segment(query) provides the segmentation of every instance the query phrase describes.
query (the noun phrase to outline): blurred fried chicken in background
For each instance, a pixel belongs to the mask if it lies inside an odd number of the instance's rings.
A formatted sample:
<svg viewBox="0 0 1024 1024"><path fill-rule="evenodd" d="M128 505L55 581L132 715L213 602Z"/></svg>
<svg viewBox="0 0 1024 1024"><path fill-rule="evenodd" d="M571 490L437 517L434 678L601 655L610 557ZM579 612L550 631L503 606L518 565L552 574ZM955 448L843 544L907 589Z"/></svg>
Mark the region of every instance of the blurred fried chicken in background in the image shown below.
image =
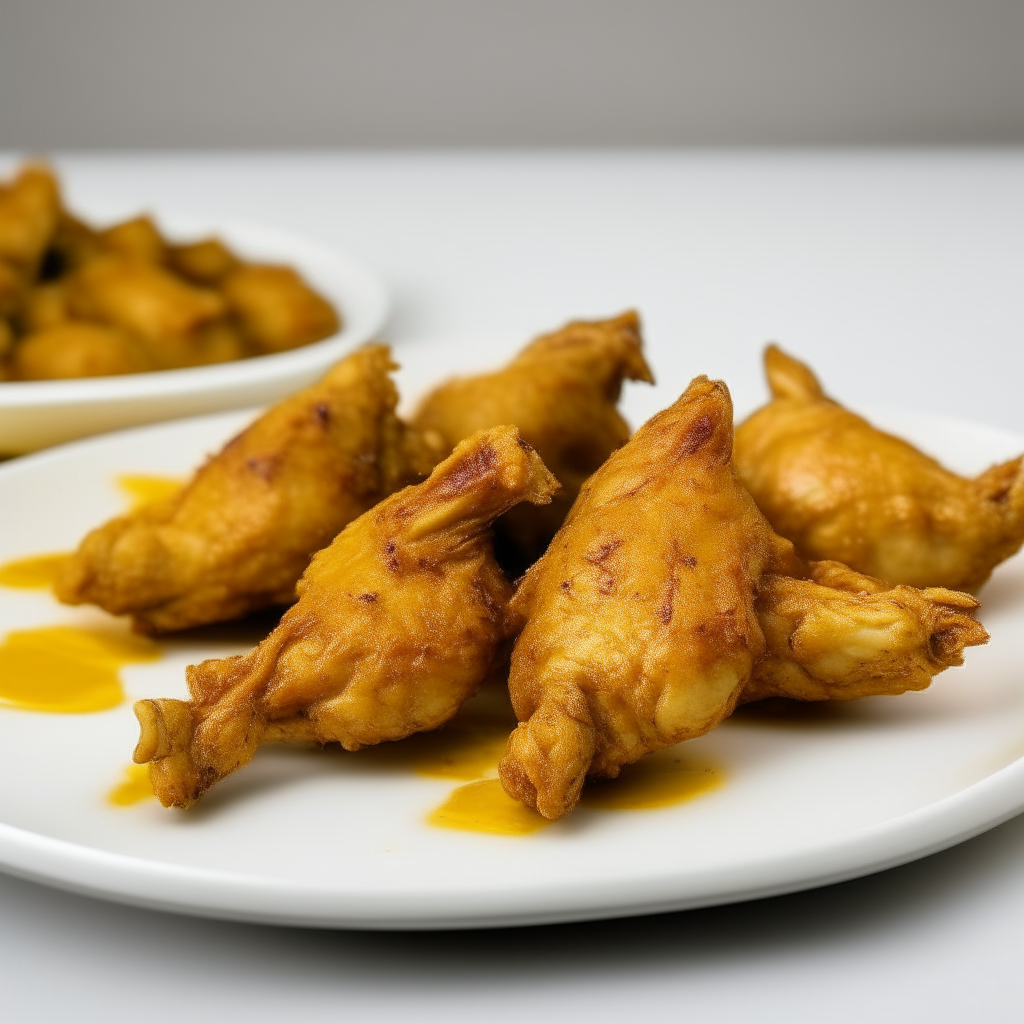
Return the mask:
<svg viewBox="0 0 1024 1024"><path fill-rule="evenodd" d="M137 217L98 231L63 210L56 176L45 165L26 165L11 182L0 187L0 380L33 380L101 376L197 366L287 350L334 335L342 325L338 312L290 267L245 263L215 237L178 245L165 240L150 217Z"/></svg>

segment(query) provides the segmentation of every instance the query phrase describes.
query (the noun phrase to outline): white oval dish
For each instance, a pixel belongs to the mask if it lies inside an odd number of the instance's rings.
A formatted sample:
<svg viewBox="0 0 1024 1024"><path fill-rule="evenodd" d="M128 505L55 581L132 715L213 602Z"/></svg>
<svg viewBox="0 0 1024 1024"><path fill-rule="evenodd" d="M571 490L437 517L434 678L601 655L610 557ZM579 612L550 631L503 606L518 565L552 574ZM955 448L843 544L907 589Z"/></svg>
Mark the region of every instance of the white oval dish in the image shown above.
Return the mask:
<svg viewBox="0 0 1024 1024"><path fill-rule="evenodd" d="M311 383L352 348L377 336L388 315L388 299L382 283L359 264L325 246L262 226L242 224L205 224L182 218L160 219L161 227L171 239L188 240L215 234L246 259L289 264L338 308L343 320L342 330L329 338L286 352L203 367L116 376L52 381L0 382L0 456L25 453L78 438L122 428L210 412L247 407L271 402Z"/></svg>
<svg viewBox="0 0 1024 1024"><path fill-rule="evenodd" d="M906 862L968 838L1024 810L1024 557L1002 565L981 596L991 645L966 651L966 665L941 674L926 692L854 702L807 721L736 718L678 751L721 764L728 780L722 787L689 802L656 810L613 812L582 809L535 835L514 838L438 830L424 820L457 783L370 764L340 752L266 749L186 814L162 809L153 801L118 809L103 800L127 764L138 732L129 700L151 696L185 696L184 665L245 649L245 639L205 632L165 641L163 660L122 670L129 701L109 712L54 716L0 708L0 869L44 883L122 902L206 916L284 924L391 929L486 927L620 916L730 902L823 885ZM86 529L124 507L113 478L121 472L182 474L239 429L249 415L234 413L136 429L63 447L0 467L0 561L70 547ZM1024 438L951 420L904 415L875 418L967 473L1024 450ZM46 593L0 588L0 631L54 624L112 623L97 610L61 607Z"/></svg>

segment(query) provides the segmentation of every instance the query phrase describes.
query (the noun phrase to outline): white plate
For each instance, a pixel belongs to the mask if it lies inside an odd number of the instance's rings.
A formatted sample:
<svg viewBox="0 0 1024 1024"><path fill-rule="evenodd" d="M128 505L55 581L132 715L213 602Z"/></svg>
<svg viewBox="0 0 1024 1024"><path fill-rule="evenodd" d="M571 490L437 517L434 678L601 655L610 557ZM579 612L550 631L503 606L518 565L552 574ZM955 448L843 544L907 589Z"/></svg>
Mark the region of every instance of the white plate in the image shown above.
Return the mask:
<svg viewBox="0 0 1024 1024"><path fill-rule="evenodd" d="M216 411L266 404L311 383L352 348L377 336L388 315L388 300L382 283L356 262L322 245L265 227L242 224L212 224L179 218L160 218L161 229L172 239L188 240L216 234L245 259L290 264L338 308L343 320L342 331L326 339L286 352L203 367L96 378L50 381L0 382L0 454L16 454L115 429Z"/></svg>
<svg viewBox="0 0 1024 1024"><path fill-rule="evenodd" d="M444 928L524 924L636 914L734 901L816 886L886 868L956 843L1024 810L1024 591L1024 559L1004 564L983 595L991 645L967 651L966 667L945 672L923 693L837 705L804 721L737 719L684 748L725 768L727 784L689 803L656 810L621 812L582 810L531 837L503 837L435 829L424 818L457 784L361 763L357 754L262 750L253 764L221 784L191 813L165 811L152 801L128 808L112 808L103 798L127 763L138 731L129 705L90 715L50 715L0 708L0 865L6 871L63 888L135 904L223 918L339 927ZM112 478L123 472L183 473L240 426L247 417L223 414L85 441L0 467L0 560L71 546L85 529L120 509L122 502ZM901 416L886 421L963 471L972 471L1024 449L1024 439L953 421ZM129 697L184 695L183 668L187 662L240 649L239 643L194 638L169 642L163 661L127 667L123 673ZM60 607L44 593L0 589L0 631L36 625L97 622L100 612Z"/></svg>

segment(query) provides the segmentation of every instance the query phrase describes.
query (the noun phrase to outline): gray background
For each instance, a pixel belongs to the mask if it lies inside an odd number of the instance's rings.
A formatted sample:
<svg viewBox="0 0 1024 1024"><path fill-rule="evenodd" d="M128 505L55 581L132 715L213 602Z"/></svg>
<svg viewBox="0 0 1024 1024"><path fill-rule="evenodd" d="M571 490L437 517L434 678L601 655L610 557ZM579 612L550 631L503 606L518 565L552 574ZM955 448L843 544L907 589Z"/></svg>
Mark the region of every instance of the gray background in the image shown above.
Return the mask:
<svg viewBox="0 0 1024 1024"><path fill-rule="evenodd" d="M1024 141L1024 3L1011 0L468 0L0 0L0 148L367 146L440 145L913 144L1012 143Z"/></svg>

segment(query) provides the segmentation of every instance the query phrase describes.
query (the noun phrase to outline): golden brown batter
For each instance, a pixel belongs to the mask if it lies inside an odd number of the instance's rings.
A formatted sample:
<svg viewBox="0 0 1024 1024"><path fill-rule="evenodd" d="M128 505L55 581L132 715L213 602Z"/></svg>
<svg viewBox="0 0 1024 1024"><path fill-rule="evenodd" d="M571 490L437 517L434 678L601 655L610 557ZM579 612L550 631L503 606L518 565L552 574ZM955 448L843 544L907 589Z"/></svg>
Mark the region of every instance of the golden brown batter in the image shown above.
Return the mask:
<svg viewBox="0 0 1024 1024"><path fill-rule="evenodd" d="M936 672L959 662L962 648L988 638L969 613L978 605L970 596L943 591L891 590L835 566L812 567L810 580L790 543L775 534L737 478L732 465L732 405L725 384L698 377L674 405L651 419L589 479L557 537L521 583L511 606L527 622L513 651L509 690L519 720L499 769L506 792L550 818L560 818L577 803L586 776L611 778L645 754L706 733L728 716L740 700L777 693L800 698L849 697L922 688Z"/></svg>
<svg viewBox="0 0 1024 1024"><path fill-rule="evenodd" d="M298 585L299 599L271 635L248 655L204 662L187 670L191 701L149 700L135 704L142 734L133 759L138 763L152 762L153 789L165 806L188 807L215 782L247 763L262 739L337 741L350 750L436 728L448 721L495 667L504 641L513 633L514 622L506 610L511 588L493 558L491 523L518 501L547 502L558 485L536 454L512 427L498 427L470 437L420 485L399 491L350 524L311 564Z"/></svg>
<svg viewBox="0 0 1024 1024"><path fill-rule="evenodd" d="M396 367L386 346L368 345L334 367L320 382L275 405L203 466L180 492L114 519L87 535L56 581L57 597L68 604L93 603L115 614L130 613L138 631L159 633L235 618L264 607L294 601L296 583L313 555L345 526L385 496L428 473L439 455L418 433L401 422L394 413L399 395L388 374Z"/></svg>
<svg viewBox="0 0 1024 1024"><path fill-rule="evenodd" d="M793 541L803 558L833 559L881 579L918 587L934 586L973 591L986 581L997 564L1016 552L1024 540L1024 468L1021 457L991 468L974 479L961 478L909 444L878 429L826 396L810 369L771 345L764 356L773 399L737 428L736 463L738 474L775 530Z"/></svg>
<svg viewBox="0 0 1024 1024"><path fill-rule="evenodd" d="M476 431L501 424L517 425L526 441L534 446L563 487L551 503L543 508L520 506L503 518L496 528L496 544L516 576L540 555L566 516L584 480L630 437L630 429L616 408L624 379L654 382L643 356L639 317L632 311L612 319L594 322L577 321L533 341L503 369L479 376L456 378L438 387L424 399L413 420L417 426L438 432L449 449Z"/></svg>

